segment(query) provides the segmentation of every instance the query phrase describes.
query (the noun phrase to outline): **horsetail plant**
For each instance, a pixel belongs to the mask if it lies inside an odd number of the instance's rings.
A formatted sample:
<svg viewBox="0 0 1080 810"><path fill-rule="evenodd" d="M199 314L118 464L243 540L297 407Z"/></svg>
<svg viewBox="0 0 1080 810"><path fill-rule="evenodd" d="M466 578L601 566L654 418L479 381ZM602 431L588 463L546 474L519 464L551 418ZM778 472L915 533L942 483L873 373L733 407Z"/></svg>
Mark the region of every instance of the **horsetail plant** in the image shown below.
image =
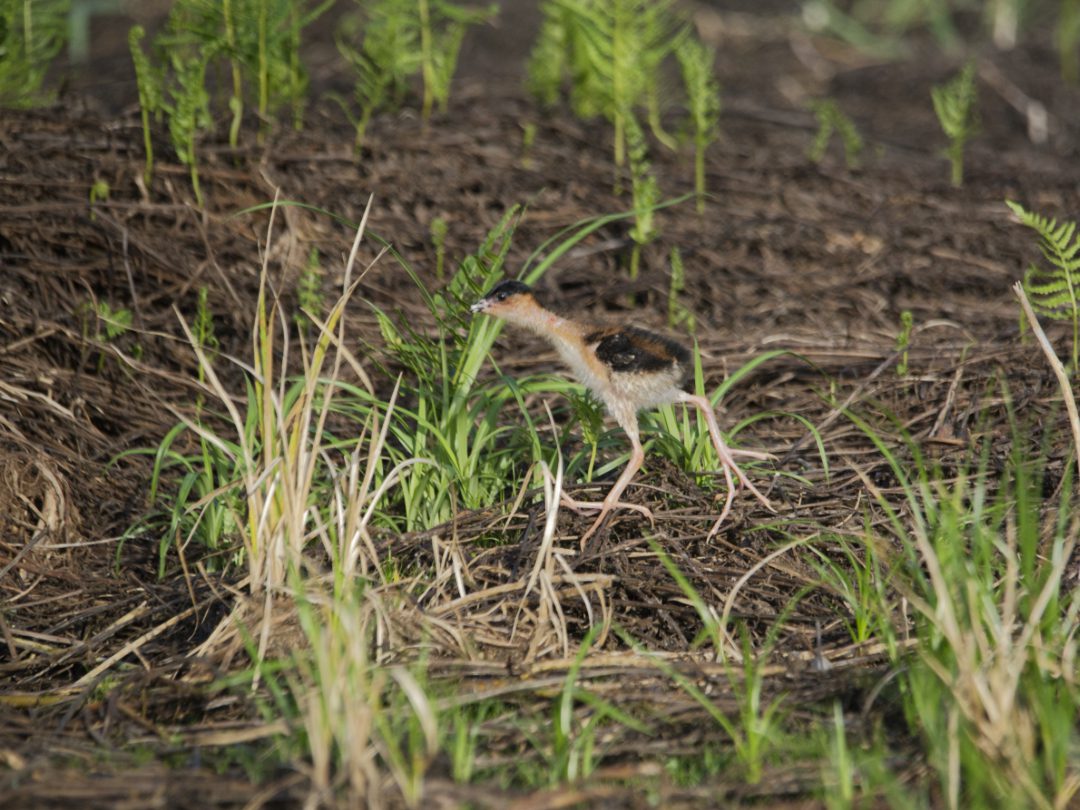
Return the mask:
<svg viewBox="0 0 1080 810"><path fill-rule="evenodd" d="M227 51L229 55L229 62L232 85L232 94L229 100L229 107L233 117L229 131L229 145L234 148L238 145L240 128L242 123L243 111L243 75L238 55L239 51L237 44L237 28L234 16L234 0L222 0L222 20Z"/></svg>
<svg viewBox="0 0 1080 810"><path fill-rule="evenodd" d="M1052 266L1048 269L1031 263L1024 275L1023 285L1036 313L1057 320L1071 320L1073 334L1071 358L1071 370L1075 373L1080 367L1080 237L1076 236L1077 222L1059 222L1027 210L1015 201L1005 201L1022 224L1038 233L1041 253Z"/></svg>
<svg viewBox="0 0 1080 810"><path fill-rule="evenodd" d="M656 140L671 151L676 151L679 145L677 139L664 129L662 118L661 98L663 94L662 64L672 52L678 57L687 41L700 46L695 40L691 40L688 26L677 24L675 18L662 3L649 5L648 10L657 17L656 47L649 47L642 52L644 81L644 98L648 124L651 132Z"/></svg>
<svg viewBox="0 0 1080 810"><path fill-rule="evenodd" d="M1055 42L1058 52L1062 79L1072 85L1076 85L1080 80L1080 58L1077 46L1080 41L1080 0L1061 0L1058 20L1055 29Z"/></svg>
<svg viewBox="0 0 1080 810"><path fill-rule="evenodd" d="M630 231L630 236L634 243L631 255L629 272L631 282L638 278L641 248L652 241L659 233L655 220L656 206L660 198L660 191L648 159L644 134L633 115L628 115L627 120L627 137L629 148L634 218L634 223Z"/></svg>
<svg viewBox="0 0 1080 810"><path fill-rule="evenodd" d="M436 279L440 284L444 278L444 272L446 248L446 240L449 228L447 220L442 217L436 217L432 221L429 227L432 243L435 250L436 266Z"/></svg>
<svg viewBox="0 0 1080 810"><path fill-rule="evenodd" d="M230 81L230 92L227 104L230 111L229 142L234 148L237 144L246 103L245 94L253 92L255 110L260 122L259 137L263 136L275 111L283 106L289 106L294 127L300 129L307 81L299 56L301 31L328 8L334 0L323 0L312 5L298 0L223 0L220 4L202 0L175 0L166 29L155 40L155 48L162 53L162 61L178 73L198 59L205 62L204 71L216 69L220 60L226 62ZM246 92L245 85L255 90Z"/></svg>
<svg viewBox="0 0 1080 810"><path fill-rule="evenodd" d="M970 62L954 78L945 84L932 87L931 94L934 109L942 129L951 141L945 152L951 163L951 179L953 186L958 187L963 183L964 148L977 130L975 105L976 101L975 68L974 63Z"/></svg>
<svg viewBox="0 0 1080 810"><path fill-rule="evenodd" d="M670 262L671 272L668 296L668 327L675 330L685 323L688 334L693 335L696 328L696 319L692 311L681 301L680 297L685 288L685 270L679 247L672 247L670 254Z"/></svg>
<svg viewBox="0 0 1080 810"><path fill-rule="evenodd" d="M355 16L346 21L344 36L337 38L338 50L354 70L354 97L359 108L357 116L353 117L346 105L341 104L352 121L355 131L354 149L359 153L372 115L378 110L396 110L404 101L410 77L420 68L419 32L412 8L398 0L375 0L366 6L360 46L356 48L348 41L358 33L359 19Z"/></svg>
<svg viewBox="0 0 1080 810"><path fill-rule="evenodd" d="M196 146L199 133L212 127L209 95L204 83L209 59L204 52L186 57L176 54L172 56L173 67L176 83L170 90L172 101L166 108L169 113L168 125L173 146L181 163L188 166L197 205L201 208L203 204L198 168Z"/></svg>
<svg viewBox="0 0 1080 810"><path fill-rule="evenodd" d="M571 48L568 42L570 35L569 11L554 0L549 0L541 6L544 18L527 63L526 88L541 105L553 106L558 100L561 93L563 76L568 70L567 61Z"/></svg>
<svg viewBox="0 0 1080 810"><path fill-rule="evenodd" d="M449 98L451 81L456 68L459 51L468 26L485 21L497 13L497 5L474 10L446 2L432 2L428 0L375 0L367 5L363 16L362 39L358 48L349 42L360 32L360 22L356 16L346 23L347 34L338 40L338 49L355 71L355 97L359 110L355 118L342 103L356 130L355 148L359 152L372 116L376 111L397 109L404 102L410 78L419 73L423 79L422 118L427 122L435 106L445 111Z"/></svg>
<svg viewBox="0 0 1080 810"><path fill-rule="evenodd" d="M656 86L655 74L661 62L670 53L678 33L672 22L670 0L555 0L544 6L545 22L539 42L543 55L571 73L571 99L576 113L584 117L599 113L605 116L614 126L614 159L617 167L623 166L626 160L628 119ZM538 53L532 60L532 83L549 97L558 84L553 69L540 69L541 59ZM552 51L561 43L566 50L560 59L554 60Z"/></svg>
<svg viewBox="0 0 1080 810"><path fill-rule="evenodd" d="M0 3L0 104L25 107L47 102L50 98L40 93L49 65L63 47L66 40L70 0L8 0Z"/></svg>
<svg viewBox="0 0 1080 810"><path fill-rule="evenodd" d="M488 20L498 12L497 4L478 10L471 10L443 0L433 3L429 0L417 0L417 7L420 31L421 65L423 79L422 120L429 120L434 106L445 112L448 104L451 82L456 69L459 52L467 26Z"/></svg>
<svg viewBox="0 0 1080 810"><path fill-rule="evenodd" d="M909 368L909 352L914 320L913 312L906 309L900 313L900 328L896 341L896 351L901 354L896 369L897 375L902 377L907 375Z"/></svg>
<svg viewBox="0 0 1080 810"><path fill-rule="evenodd" d="M162 92L162 78L159 70L155 68L142 49L141 42L145 35L145 31L142 26L136 25L130 29L128 40L136 77L136 81L139 98L145 157L143 176L144 184L148 189L152 181L154 157L151 133L151 116L159 123L165 110L165 104Z"/></svg>
<svg viewBox="0 0 1080 810"><path fill-rule="evenodd" d="M703 214L705 206L705 149L717 138L720 109L720 89L713 72L715 50L688 37L676 51L687 96L687 104L694 132L693 137L695 153L695 184L697 213Z"/></svg>

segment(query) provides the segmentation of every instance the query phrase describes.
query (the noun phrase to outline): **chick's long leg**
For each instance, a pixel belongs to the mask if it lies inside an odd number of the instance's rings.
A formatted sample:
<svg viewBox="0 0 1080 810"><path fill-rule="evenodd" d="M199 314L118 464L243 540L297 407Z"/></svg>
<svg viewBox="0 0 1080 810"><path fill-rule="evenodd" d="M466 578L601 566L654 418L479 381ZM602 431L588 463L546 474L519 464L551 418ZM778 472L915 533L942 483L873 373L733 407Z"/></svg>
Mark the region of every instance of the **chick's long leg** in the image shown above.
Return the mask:
<svg viewBox="0 0 1080 810"><path fill-rule="evenodd" d="M644 460L644 453L640 440L635 416L634 423L622 424L632 445L632 450L630 460L618 479L602 502L579 502L564 496L563 501L572 508L589 509L600 508L600 513L590 528L581 538L581 544L583 548L587 541L600 527L611 510L618 508L628 508L639 512L652 521L653 517L652 512L644 506L618 501L621 495L642 465Z"/></svg>
<svg viewBox="0 0 1080 810"><path fill-rule="evenodd" d="M759 501L771 511L776 511L767 498L750 481L738 466L735 460L736 455L758 459L772 458L771 454L758 451L733 450L727 446L722 437L711 402L704 397L681 392L680 401L695 406L705 419L714 447L720 460L727 488L727 493L724 507L709 533L709 539L717 532L730 511L736 489L733 475L757 497Z"/></svg>

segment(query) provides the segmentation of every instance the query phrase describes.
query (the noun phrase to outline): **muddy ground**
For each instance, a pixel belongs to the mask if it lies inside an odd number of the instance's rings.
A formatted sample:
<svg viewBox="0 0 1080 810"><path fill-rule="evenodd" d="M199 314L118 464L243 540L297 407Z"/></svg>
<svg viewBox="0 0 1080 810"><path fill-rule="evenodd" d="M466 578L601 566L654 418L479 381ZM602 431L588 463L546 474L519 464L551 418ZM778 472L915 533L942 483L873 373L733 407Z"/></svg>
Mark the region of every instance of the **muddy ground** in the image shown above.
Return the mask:
<svg viewBox="0 0 1080 810"><path fill-rule="evenodd" d="M614 193L608 126L539 107L521 90L522 60L539 19L533 3L509 4L500 21L469 36L449 112L422 126L414 109L374 120L362 159L352 157L352 133L334 104L316 100L300 133L279 129L262 145L231 150L219 139L202 146L205 211L195 208L187 175L158 132L159 163L152 188L141 188L142 138L123 44L129 19L114 16L96 23L94 62L71 73L56 106L0 115L0 650L2 806L209 807L293 804L306 790L299 774L274 773L257 787L240 761L214 765L215 736L258 727L256 708L242 696L216 704L199 687L219 663L186 658L227 611L227 592L171 563L159 579L156 537L119 538L148 508L149 460L111 461L126 449L155 446L195 400L196 363L176 314L193 319L199 287L207 287L223 352L245 357L267 227L265 215L232 215L282 194L356 222L374 194L370 229L391 242L429 287L437 287L430 223L446 219L448 261L470 254L511 205L526 204L507 265L512 269L565 226L629 206ZM794 5L698 5L695 18L703 38L716 45L723 92L722 137L709 151L707 212L683 204L659 213L660 237L645 250L640 279L628 284L626 224L607 226L556 264L539 286L550 302L568 311L665 330L670 249L678 246L687 268L686 290L711 384L767 349L790 349L736 386L725 402L725 426L766 410L777 415L746 427L739 442L775 452L778 468L803 474L806 484L772 482L784 530L745 492L719 539L705 541L715 507L693 478L661 462L650 463L628 495L653 509L670 554L689 576L722 594L789 535L863 530L868 480L895 496L897 483L867 438L836 410L846 404L870 419L902 455L901 428L949 471L988 439L999 464L1013 442L1001 391L1006 384L1033 452L1047 440L1051 480L1069 451L1055 380L1033 341L1022 340L1011 285L1038 255L1033 235L1012 220L1003 199L1070 220L1080 211L1080 90L1061 84L1045 30L1008 52L978 46L980 131L969 149L964 187L952 188L928 89L952 75L964 61L915 36L913 58L887 63L801 30ZM795 707L838 696L856 714L883 675L883 651L850 648L834 594L812 588L787 619L768 690L788 693ZM578 566L611 579L607 595L617 622L653 649L686 653L701 626L655 558L642 552L641 518L626 512ZM288 211L269 263L287 304L312 246L324 257L326 291L333 290L353 233L348 225L296 207ZM657 736L610 752L611 779L595 781L576 798L613 807L641 802L625 779L660 754L694 750L710 736L683 697ZM752 789L720 778L695 789L660 784L665 803L694 807L723 795L803 806L818 775L781 764ZM742 588L734 612L761 635L814 572L786 557L771 561ZM818 166L806 157L816 127L807 101L833 97L868 142L858 169L847 168L837 143ZM366 277L361 298L423 324L430 321L408 277L386 262ZM504 372L556 369L552 354L507 331L496 347ZM326 23L307 48L317 92L346 87ZM435 774L432 794L481 806L530 801L521 791L457 787ZM692 188L691 154L656 150L653 163L666 196ZM617 683L625 698L648 701L655 673L605 672L601 655L590 672L597 691ZM488 650L489 678L540 676L544 663ZM496 549L471 550L479 582L497 584L511 567ZM109 341L91 310L100 303L132 312L132 329ZM1018 98L1046 104L1049 139L1033 144ZM897 374L896 338L905 309L915 322L907 375ZM379 341L371 310L357 301L348 315L351 335ZM484 681L479 663L448 653L435 669ZM806 429L791 412L817 426L833 463L826 478ZM382 538L386 548L424 560L424 538ZM525 518L511 528L515 554L529 553ZM510 736L492 747L492 760L518 755ZM477 534L492 525L489 513L460 519ZM109 198L89 206L90 187L103 179ZM570 537L582 524L568 513L560 528ZM810 665L823 655L835 665L827 676ZM536 125L535 143L525 149L525 126ZM107 682L95 675L112 658Z"/></svg>

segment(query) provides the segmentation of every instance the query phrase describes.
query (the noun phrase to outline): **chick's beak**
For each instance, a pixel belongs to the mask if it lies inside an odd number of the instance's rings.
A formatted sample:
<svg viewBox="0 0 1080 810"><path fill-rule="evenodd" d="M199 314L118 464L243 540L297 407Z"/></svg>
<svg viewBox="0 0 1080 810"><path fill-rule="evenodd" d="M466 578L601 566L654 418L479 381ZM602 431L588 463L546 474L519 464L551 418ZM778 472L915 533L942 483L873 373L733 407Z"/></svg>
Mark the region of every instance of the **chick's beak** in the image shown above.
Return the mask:
<svg viewBox="0 0 1080 810"><path fill-rule="evenodd" d="M475 314L484 312L487 308L489 303L486 298L482 298L472 304L470 308L471 312Z"/></svg>

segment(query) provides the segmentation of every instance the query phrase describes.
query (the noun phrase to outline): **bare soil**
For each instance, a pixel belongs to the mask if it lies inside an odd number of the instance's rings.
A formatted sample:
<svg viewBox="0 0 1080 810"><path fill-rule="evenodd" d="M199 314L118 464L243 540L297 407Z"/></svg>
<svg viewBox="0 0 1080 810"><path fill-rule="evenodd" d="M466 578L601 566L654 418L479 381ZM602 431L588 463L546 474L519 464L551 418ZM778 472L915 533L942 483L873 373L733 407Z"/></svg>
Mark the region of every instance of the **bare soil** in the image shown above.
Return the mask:
<svg viewBox="0 0 1080 810"><path fill-rule="evenodd" d="M142 136L123 47L129 19L115 17L96 27L94 62L69 73L67 90L52 108L0 115L0 692L0 807L188 807L293 806L307 791L301 774L273 773L257 785L241 753L222 760L222 741L251 729L251 757L257 758L260 722L249 698L204 690L223 662L187 656L230 609L228 589L173 560L159 578L156 537L119 538L148 508L150 460L115 456L136 447L154 447L195 401L196 362L178 324L195 316L198 288L206 287L223 353L245 358L265 240L266 215L235 213L281 196L334 212L343 222L295 207L285 212L270 264L287 307L311 248L319 249L332 291L366 200L374 194L370 230L390 241L431 289L438 286L430 223L446 219L448 262L472 252L512 204L526 204L507 266L515 269L545 240L579 220L628 208L614 192L609 127L538 107L522 90L523 60L539 18L533 3L510 3L497 24L470 35L449 112L422 126L414 108L375 120L362 158L352 156L352 132L333 103L313 102L303 132L283 130L233 151L216 139L200 149L206 209L195 208L188 178L159 130L153 187L141 188ZM952 188L928 92L963 63L920 39L912 59L885 63L799 31L794 5L775 3L739 11L702 4L695 14L702 36L718 46L724 106L721 138L708 152L709 203L700 217L689 202L659 213L660 237L645 249L639 280L628 283L626 223L607 226L558 263L541 282L542 293L565 311L665 330L670 250L680 249L710 386L764 350L789 349L735 387L721 416L725 425L769 411L739 434L740 444L769 449L809 483L772 482L775 517L744 492L719 539L706 542L716 504L688 475L652 459L627 496L653 509L666 548L686 575L721 604L742 577L733 611L761 639L801 588L809 591L789 613L772 657L768 694L786 693L794 713L839 697L857 722L886 674L883 650L850 647L840 601L791 555L764 560L786 538L822 531L856 535L864 529L868 481L895 498L898 484L870 441L839 410L846 406L868 418L902 457L902 430L946 471L959 469L988 440L998 466L1012 447L1006 389L1031 453L1048 452L1051 492L1069 451L1057 384L1032 340L1022 338L1011 285L1038 255L1032 235L1010 219L1005 198L1068 220L1080 212L1080 90L1061 84L1045 30L1008 52L978 50L981 132L969 149L964 187ZM585 785L532 796L507 788L458 786L435 770L430 801L443 804L645 806L632 779L651 780L664 806L704 806L724 796L779 806L814 806L815 769L781 762L755 787L718 779L684 789L656 775L654 762L724 741L687 696L666 691L656 671L628 672L603 657L623 647L610 637L584 670L594 691L626 705L653 705L660 718L652 736L623 739L606 751L602 773ZM617 623L651 649L690 655L701 626L696 614L645 543L641 516L626 511L577 563L599 579ZM479 589L513 580L536 547L536 528L526 511L509 526L506 545L469 544L505 517L506 503L457 521ZM473 658L450 650L432 667L479 690L510 678L519 684L565 674L565 661L482 644ZM805 103L829 95L853 118L868 144L858 169L847 168L837 143L819 166L806 157L816 127ZM388 262L369 273L361 297L423 326L429 319L410 280ZM514 374L556 368L554 356L508 331L498 346L501 368ZM308 48L316 91L347 88L325 22ZM653 162L665 195L692 189L692 155L656 149ZM383 548L422 567L431 557L429 536L382 537ZM109 341L92 312L99 303L133 312L132 330ZM1050 138L1033 144L1017 96L1046 104ZM357 304L349 314L350 335L378 343L380 334L370 308ZM907 374L897 374L896 338L905 309L915 319ZM493 766L526 754L509 729L488 754ZM820 430L832 464L827 477L805 427L795 413ZM579 603L567 597L570 625L583 634L587 625ZM693 664L702 683L721 684L723 670ZM560 529L571 539L583 520L567 512ZM108 199L89 205L90 187L107 181ZM522 140L528 124L537 128L531 149Z"/></svg>

